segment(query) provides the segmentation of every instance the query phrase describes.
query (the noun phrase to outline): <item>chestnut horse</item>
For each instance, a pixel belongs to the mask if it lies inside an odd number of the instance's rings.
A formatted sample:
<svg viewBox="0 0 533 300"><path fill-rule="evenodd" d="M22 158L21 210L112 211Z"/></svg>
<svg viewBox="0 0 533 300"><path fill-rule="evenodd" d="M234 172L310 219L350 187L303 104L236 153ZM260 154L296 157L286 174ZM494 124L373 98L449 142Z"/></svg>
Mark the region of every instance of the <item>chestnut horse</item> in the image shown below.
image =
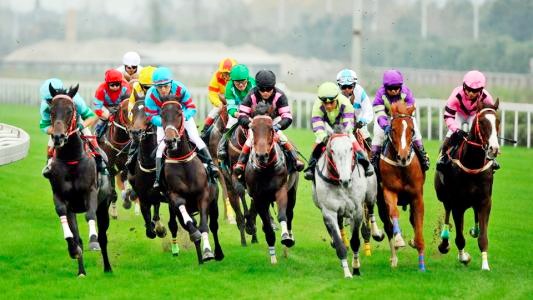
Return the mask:
<svg viewBox="0 0 533 300"><path fill-rule="evenodd" d="M100 180L101 185L97 186L98 177L94 158L88 154L80 133L77 127L77 115L75 105L72 99L78 91L78 85L68 90L55 90L50 84L49 89L53 98L50 107L52 132L51 136L54 143L54 155L51 165L51 174L49 178L53 193L53 198L56 212L60 219L65 239L67 243L70 257L78 260L78 276L85 276L86 272L83 263L83 247L78 228L76 214L85 212L89 227L90 242L89 249L101 250L105 272L112 272L111 266L109 262L107 248L107 230L109 226L109 217L108 210L113 188L110 184L108 176ZM97 234L95 223L95 218L98 226Z"/></svg>
<svg viewBox="0 0 533 300"><path fill-rule="evenodd" d="M423 187L425 180L425 174L422 169L421 164L413 148L414 123L413 114L415 110L414 106L409 107L403 102L396 102L391 105L391 131L388 137L378 163L381 180L381 189L378 193L378 205L380 217L384 223L384 228L388 237L391 251L391 267L397 267L398 260L397 250L405 245L401 232L399 222L399 213L398 206L410 206L410 222L414 229L414 240L410 240L409 244L418 250L419 270L425 271L423 228L424 207L423 196Z"/></svg>
<svg viewBox="0 0 533 300"><path fill-rule="evenodd" d="M275 138L272 118L267 114L270 107L259 104L256 108L250 127L253 134L253 143L249 159L246 166L244 177L248 192L252 198L253 204L262 221L266 240L269 247L269 252L272 264L276 264L277 260L275 252L275 236L270 217L269 207L275 200L278 210L278 219L281 229L281 243L290 249L295 243L292 231L293 212L296 201L296 196L298 180L298 171L288 172L285 156Z"/></svg>
<svg viewBox="0 0 533 300"><path fill-rule="evenodd" d="M218 208L217 204L218 192L217 183L209 183L206 168L196 154L195 148L191 144L185 130L185 121L181 104L171 96L163 100L161 111L162 126L165 133L164 141L166 145L165 155L166 157L162 176L164 180L165 191L169 201L169 211L172 218L177 215L182 226L189 232L191 241L195 243L199 263L213 259L222 260L224 256L218 237ZM212 233L215 245L214 256L209 242L208 235L209 229ZM199 212L200 217L199 228L196 227L195 221L191 217L191 213ZM200 250L200 240L203 244L203 251ZM209 228L207 224L209 218Z"/></svg>
<svg viewBox="0 0 533 300"><path fill-rule="evenodd" d="M465 250L465 239L463 234L464 218L464 212L469 208L474 208L475 221L479 221L479 229L478 244L482 258L481 270L490 270L487 257L488 245L488 224L492 203L493 171L492 166L493 160L499 153L498 133L500 123L497 112L499 104L498 98L493 106L478 100L477 112L469 132L468 138L462 141L456 150L449 151L446 155L450 155L453 167L443 172L437 171L435 175L435 188L438 199L442 202L445 209L445 217L443 229L441 233L442 240L438 248L441 253L447 253L449 249L449 220L450 212L452 213L456 229L455 243L459 251L458 260L466 266L471 260L471 256Z"/></svg>

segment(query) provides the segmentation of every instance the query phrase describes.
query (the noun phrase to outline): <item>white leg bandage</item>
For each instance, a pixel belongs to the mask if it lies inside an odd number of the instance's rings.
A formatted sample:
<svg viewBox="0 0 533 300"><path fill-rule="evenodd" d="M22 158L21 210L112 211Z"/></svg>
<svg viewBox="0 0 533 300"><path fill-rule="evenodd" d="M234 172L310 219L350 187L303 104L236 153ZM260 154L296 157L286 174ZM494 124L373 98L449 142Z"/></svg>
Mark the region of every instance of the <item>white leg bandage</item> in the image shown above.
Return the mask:
<svg viewBox="0 0 533 300"><path fill-rule="evenodd" d="M202 239L203 247L204 251L208 249L210 252L211 250L211 248L208 237L208 233L206 232L202 232Z"/></svg>
<svg viewBox="0 0 533 300"><path fill-rule="evenodd" d="M97 232L95 222L95 220L90 220L88 221L89 229L89 238L93 235L97 236Z"/></svg>
<svg viewBox="0 0 533 300"><path fill-rule="evenodd" d="M181 205L180 204L179 209L181 213L185 224L189 223L187 222L192 222L192 218L189 215L186 209L185 205Z"/></svg>
<svg viewBox="0 0 533 300"><path fill-rule="evenodd" d="M60 216L60 220L62 227L65 239L67 238L71 238L73 237L73 233L71 231L68 223L67 218L66 216Z"/></svg>

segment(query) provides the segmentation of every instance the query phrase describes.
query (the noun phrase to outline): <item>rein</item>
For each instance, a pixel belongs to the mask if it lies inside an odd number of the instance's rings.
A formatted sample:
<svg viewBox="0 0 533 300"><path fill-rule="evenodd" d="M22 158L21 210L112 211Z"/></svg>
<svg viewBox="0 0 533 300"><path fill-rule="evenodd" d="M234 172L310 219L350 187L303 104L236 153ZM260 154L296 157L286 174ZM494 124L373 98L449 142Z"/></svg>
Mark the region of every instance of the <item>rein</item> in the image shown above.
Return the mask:
<svg viewBox="0 0 533 300"><path fill-rule="evenodd" d="M165 105L172 104L177 105L181 112L181 121L178 129L173 125L167 125L164 129L166 135L167 129L172 130L176 133L176 136L172 139L177 141L188 142L188 140L181 140L182 136L184 136L185 128L185 124L183 115L183 111L181 111L181 104L177 101L165 101L162 106L162 109ZM168 147L166 151L166 156L165 163L186 163L190 161L196 157L196 146L192 150L181 156L177 157L171 157L169 153Z"/></svg>
<svg viewBox="0 0 533 300"><path fill-rule="evenodd" d="M265 169L269 167L275 162L279 162L278 157L278 151L273 148L277 142L277 141L275 137L275 132L273 129L271 132L272 142L267 152L269 154L269 158L271 158L264 164L260 163L255 157L255 155L252 156L252 159L253 165L258 167L262 169ZM253 121L258 120L267 120L272 121L272 117L265 115L258 115L253 118ZM272 150L274 149L274 155L272 155ZM256 140L255 134L254 136L254 140ZM278 164L273 165L276 167ZM254 151L255 153L255 148Z"/></svg>
<svg viewBox="0 0 533 300"><path fill-rule="evenodd" d="M411 139L409 152L407 156L407 160L405 164L401 163L396 159L392 159L382 153L381 155L380 153L380 158L388 164L393 166L400 167L408 167L411 163L415 156L414 153L413 144L412 146L413 140ZM391 118L391 122L395 119L399 119L412 118L412 115L404 114L397 114ZM395 153L399 153L395 146L394 142L393 142L391 134L390 133L386 136L389 141L389 146L393 149ZM414 131L414 128L410 130Z"/></svg>
<svg viewBox="0 0 533 300"><path fill-rule="evenodd" d="M319 177L326 182L335 185L340 185L340 181L338 169L333 159L332 155L331 146L333 139L340 137L345 137L350 135L343 133L339 133L337 134L332 134L328 140L326 147L325 164L322 169L317 168ZM356 164L355 153L354 149L352 154L354 157L351 168L352 172L354 169ZM328 171L327 177L323 172L324 168Z"/></svg>

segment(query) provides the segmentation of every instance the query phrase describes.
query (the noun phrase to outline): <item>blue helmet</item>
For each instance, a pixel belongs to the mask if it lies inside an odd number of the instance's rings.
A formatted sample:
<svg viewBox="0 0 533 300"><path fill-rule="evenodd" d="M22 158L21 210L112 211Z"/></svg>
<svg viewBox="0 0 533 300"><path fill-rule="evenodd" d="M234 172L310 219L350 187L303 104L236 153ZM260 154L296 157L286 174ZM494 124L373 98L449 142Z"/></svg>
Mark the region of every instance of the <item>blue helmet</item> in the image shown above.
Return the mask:
<svg viewBox="0 0 533 300"><path fill-rule="evenodd" d="M172 82L172 76L173 78L172 72L169 68L165 67L158 67L154 72L152 76L152 80L154 85L164 85L169 83Z"/></svg>
<svg viewBox="0 0 533 300"><path fill-rule="evenodd" d="M52 97L49 90L49 85L52 84L52 87L57 90L58 89L64 89L64 87L63 83L60 79L56 78L52 78L48 79L41 85L40 90L40 98L43 100L50 100L53 98Z"/></svg>
<svg viewBox="0 0 533 300"><path fill-rule="evenodd" d="M357 75L355 71L348 69L342 69L337 75L337 82L339 86L346 85L355 85L357 82Z"/></svg>

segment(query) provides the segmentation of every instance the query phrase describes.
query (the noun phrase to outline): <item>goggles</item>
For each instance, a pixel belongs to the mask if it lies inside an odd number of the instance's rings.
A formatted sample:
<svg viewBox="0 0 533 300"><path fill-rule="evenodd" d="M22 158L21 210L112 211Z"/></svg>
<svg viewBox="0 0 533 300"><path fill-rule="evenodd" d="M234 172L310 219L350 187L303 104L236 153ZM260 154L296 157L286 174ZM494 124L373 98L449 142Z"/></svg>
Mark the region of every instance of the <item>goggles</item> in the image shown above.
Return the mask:
<svg viewBox="0 0 533 300"><path fill-rule="evenodd" d="M270 92L275 88L273 87L260 87L259 90L261 92Z"/></svg>
<svg viewBox="0 0 533 300"><path fill-rule="evenodd" d="M121 86L121 82L109 82L108 85L110 87L117 87Z"/></svg>

